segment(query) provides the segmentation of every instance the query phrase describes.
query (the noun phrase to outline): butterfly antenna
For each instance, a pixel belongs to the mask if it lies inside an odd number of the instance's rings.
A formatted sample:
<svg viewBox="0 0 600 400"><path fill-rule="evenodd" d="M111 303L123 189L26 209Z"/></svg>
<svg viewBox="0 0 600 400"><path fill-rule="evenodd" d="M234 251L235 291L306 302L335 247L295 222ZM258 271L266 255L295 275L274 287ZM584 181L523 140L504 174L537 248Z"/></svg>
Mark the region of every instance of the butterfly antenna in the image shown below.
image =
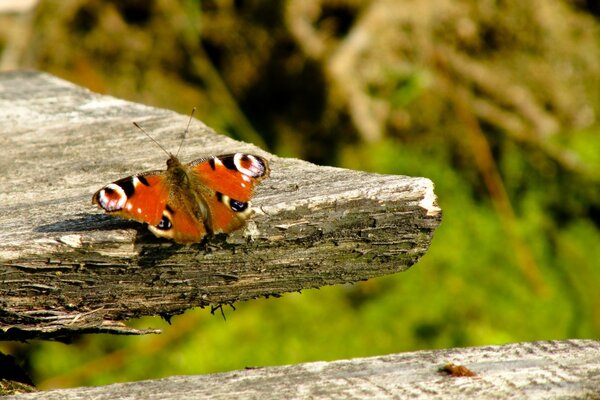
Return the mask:
<svg viewBox="0 0 600 400"><path fill-rule="evenodd" d="M196 107L193 107L189 118L188 123L185 130L183 134L183 137L180 143L179 147L177 151L176 156L178 156L178 155L183 143L185 140L187 136L191 122L196 110Z"/></svg>
<svg viewBox="0 0 600 400"><path fill-rule="evenodd" d="M136 122L133 122L133 125L141 131L152 141L158 146L166 153L168 157L171 157L171 154L156 140L144 129Z"/></svg>

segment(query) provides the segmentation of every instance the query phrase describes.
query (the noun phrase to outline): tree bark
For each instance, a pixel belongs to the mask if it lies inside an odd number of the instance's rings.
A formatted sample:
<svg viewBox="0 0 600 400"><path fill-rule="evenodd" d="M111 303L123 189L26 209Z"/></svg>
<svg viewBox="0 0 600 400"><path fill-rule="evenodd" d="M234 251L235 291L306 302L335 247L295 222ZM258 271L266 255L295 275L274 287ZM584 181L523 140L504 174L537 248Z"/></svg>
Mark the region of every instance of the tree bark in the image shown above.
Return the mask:
<svg viewBox="0 0 600 400"><path fill-rule="evenodd" d="M406 270L424 254L442 217L429 179L377 174L318 166L300 160L279 158L251 145L220 136L195 119L180 155L183 162L204 156L242 151L263 155L271 161L272 176L260 185L253 201L255 214L242 231L212 237L199 244L184 246L154 237L143 225L107 216L91 204L91 195L100 187L119 178L151 169L164 168L165 154L131 124L136 120L167 149L177 150L189 117L94 93L46 74L34 72L0 73L0 280L0 340L61 339L85 332L144 333L125 326L121 321L146 315L161 315L166 318L196 306L218 306L242 300L334 284L353 282Z"/></svg>

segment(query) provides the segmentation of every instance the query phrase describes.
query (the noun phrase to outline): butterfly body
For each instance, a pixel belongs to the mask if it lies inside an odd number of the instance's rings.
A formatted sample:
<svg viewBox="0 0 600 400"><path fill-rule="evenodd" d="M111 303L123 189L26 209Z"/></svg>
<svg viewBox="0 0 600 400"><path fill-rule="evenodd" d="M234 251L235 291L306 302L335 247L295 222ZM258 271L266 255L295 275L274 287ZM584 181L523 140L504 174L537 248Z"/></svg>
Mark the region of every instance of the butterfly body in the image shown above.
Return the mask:
<svg viewBox="0 0 600 400"><path fill-rule="evenodd" d="M269 175L268 161L260 156L241 153L235 153L199 159L188 164L182 164L176 156L171 155L167 161L167 169L162 171L150 171L118 180L100 189L93 195L92 202L112 215L147 223L149 228L156 236L168 238L180 243L193 243L202 240L207 234L228 233L242 227L251 213L250 202L255 186Z"/></svg>

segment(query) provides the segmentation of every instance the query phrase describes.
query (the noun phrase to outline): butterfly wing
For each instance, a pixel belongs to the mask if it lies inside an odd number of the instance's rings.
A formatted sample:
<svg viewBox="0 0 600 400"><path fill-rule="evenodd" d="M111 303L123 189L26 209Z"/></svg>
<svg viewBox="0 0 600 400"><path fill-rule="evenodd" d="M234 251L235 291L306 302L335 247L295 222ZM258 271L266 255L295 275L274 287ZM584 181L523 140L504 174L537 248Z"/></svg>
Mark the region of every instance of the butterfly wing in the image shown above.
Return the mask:
<svg viewBox="0 0 600 400"><path fill-rule="evenodd" d="M153 225L157 225L162 220L162 212L165 206L168 194L168 190L164 177L164 171L153 171L144 174L127 177L116 181L107 185L96 192L92 198L92 203L96 204L112 215L147 223Z"/></svg>
<svg viewBox="0 0 600 400"><path fill-rule="evenodd" d="M167 171L153 171L121 179L106 186L95 193L91 201L112 215L147 223L150 230L157 236L172 239L179 243L189 243L198 242L208 233L227 233L240 228L251 214L250 201L256 185L269 175L268 162L262 157L240 153L236 153L197 160L184 167L174 155L167 161Z"/></svg>
<svg viewBox="0 0 600 400"><path fill-rule="evenodd" d="M253 195L255 187L268 176L270 171L267 160L259 156L241 153L236 153L210 157L206 159L202 159L191 162L188 166L197 178L202 199L206 202L207 214L205 220L206 226L214 233L227 233L235 230L243 226L247 218L251 215L250 200Z"/></svg>
<svg viewBox="0 0 600 400"><path fill-rule="evenodd" d="M121 179L106 186L95 193L92 199L92 203L96 204L112 215L147 223L150 230L157 236L172 239L180 243L198 242L205 236L206 232L203 224L185 208L179 209L175 206L169 206L173 191L170 190L166 171L152 171Z"/></svg>

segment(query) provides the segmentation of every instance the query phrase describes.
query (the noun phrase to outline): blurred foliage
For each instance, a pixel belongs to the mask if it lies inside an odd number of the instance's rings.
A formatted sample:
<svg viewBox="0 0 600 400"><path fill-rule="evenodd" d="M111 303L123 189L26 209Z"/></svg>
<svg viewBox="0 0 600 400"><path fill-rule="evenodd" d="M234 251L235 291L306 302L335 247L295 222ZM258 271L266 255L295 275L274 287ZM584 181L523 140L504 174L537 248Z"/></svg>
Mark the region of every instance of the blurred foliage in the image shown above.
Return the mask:
<svg viewBox="0 0 600 400"><path fill-rule="evenodd" d="M172 328L151 317L131 324L163 326L164 335L143 337L85 336L68 345L56 343L4 344L3 349L23 359L35 382L44 387L98 384L192 373L204 373L256 366L356 357L419 349L492 344L532 340L600 337L600 123L600 11L593 1L441 0L292 0L273 2L256 0L168 1L45 0L36 9L20 65L42 69L98 91L186 113L198 105L199 118L217 130L260 145L280 155L299 157L315 162L383 173L425 176L433 180L445 217L426 256L406 273L347 286L331 287L236 305L237 312L226 311L227 321L198 309L174 318ZM10 48L14 41L2 39L3 48Z"/></svg>

